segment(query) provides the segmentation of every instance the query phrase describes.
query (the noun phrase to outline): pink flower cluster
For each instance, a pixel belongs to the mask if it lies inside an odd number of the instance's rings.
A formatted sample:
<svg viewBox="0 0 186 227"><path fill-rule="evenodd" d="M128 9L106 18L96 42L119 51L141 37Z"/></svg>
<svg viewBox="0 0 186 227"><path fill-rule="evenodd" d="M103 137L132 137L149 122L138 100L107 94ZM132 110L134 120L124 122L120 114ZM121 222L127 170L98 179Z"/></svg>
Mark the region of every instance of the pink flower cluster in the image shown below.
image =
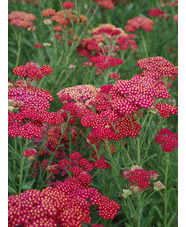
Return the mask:
<svg viewBox="0 0 186 227"><path fill-rule="evenodd" d="M125 62L120 58L115 58L112 56L101 55L97 56L92 56L88 57L91 64L96 67L96 70L99 75L103 75L101 74L103 73L105 69L112 67L115 67L119 65L119 64L123 64Z"/></svg>
<svg viewBox="0 0 186 227"><path fill-rule="evenodd" d="M151 57L146 59L142 59L138 60L137 65L142 69L146 69L139 75L142 76L148 76L154 79L162 79L165 77L167 77L172 80L175 80L177 76L176 76L178 73L178 67L174 66L171 62L161 57L157 56L158 57Z"/></svg>
<svg viewBox="0 0 186 227"><path fill-rule="evenodd" d="M52 74L53 70L50 66L46 65L44 65L39 68L38 69L38 64L33 62L29 62L24 65L18 66L15 69L14 67L13 73L16 75L20 76L20 78L23 78L28 77L31 81L35 79L39 80L45 76L45 75Z"/></svg>
<svg viewBox="0 0 186 227"><path fill-rule="evenodd" d="M166 19L170 18L169 17L169 14L165 13L163 12L165 11L163 11L158 8L153 8L155 9L151 9L149 12L149 16L154 17L160 17Z"/></svg>
<svg viewBox="0 0 186 227"><path fill-rule="evenodd" d="M156 171L150 170L149 171L145 170L140 167L135 167L137 168L133 168L123 171L125 172L122 172L123 177L128 179L130 185L130 189L135 193L142 192L146 189L150 187L151 183L151 180L156 180L159 176L159 175Z"/></svg>
<svg viewBox="0 0 186 227"><path fill-rule="evenodd" d="M141 28L142 28L147 32L151 31L153 28L154 23L151 19L144 17L139 16L134 18L133 18L127 21L127 25L125 26L125 30L128 32L133 32Z"/></svg>
<svg viewBox="0 0 186 227"><path fill-rule="evenodd" d="M162 118L166 118L170 117L170 112L173 116L174 115L178 113L178 107L171 105L167 103L159 103L155 105L155 108L158 109L158 113L164 117Z"/></svg>
<svg viewBox="0 0 186 227"><path fill-rule="evenodd" d="M63 1L62 6L67 9L71 9L75 4L73 2L67 1L68 2L64 2Z"/></svg>
<svg viewBox="0 0 186 227"><path fill-rule="evenodd" d="M8 20L10 24L10 25L14 25L18 27L25 28L29 28L30 30L34 30L36 29L32 22L32 21L36 20L35 14L34 16L32 13L28 13L19 11L14 11L9 14L8 15Z"/></svg>
<svg viewBox="0 0 186 227"><path fill-rule="evenodd" d="M178 145L178 134L173 134L173 132L168 129L164 128L163 128L157 133L160 134L155 137L155 141L160 144L162 144L161 146L164 151L166 152L170 152L174 151L175 146L177 149Z"/></svg>
<svg viewBox="0 0 186 227"><path fill-rule="evenodd" d="M107 197L102 195L97 189L93 188L89 188L89 186L84 184L83 178L74 177L64 182L59 183L54 187L50 187L46 188L41 191L35 190L29 190L17 195L13 195L9 197L8 202L8 220L10 226L23 225L24 227L29 226L48 226L55 227L60 226L81 227L83 223L87 224L91 222L90 211L90 206L98 206L98 212L101 217L105 219L112 219L116 216L117 212L120 207L116 202L111 200Z"/></svg>
<svg viewBox="0 0 186 227"><path fill-rule="evenodd" d="M49 109L50 105L49 101L53 101L53 98L50 93L50 92L43 89L39 89L35 87L30 86L22 81L17 81L13 86L9 88L8 93L9 102L13 108L18 110L17 113L11 111L8 116L8 124L9 122L8 131L8 136L15 138L20 135L24 138L32 139L32 137L40 137L42 132L41 127L45 122L49 125L60 124L64 121L63 117L58 114L60 113L54 112L47 112L47 109Z"/></svg>

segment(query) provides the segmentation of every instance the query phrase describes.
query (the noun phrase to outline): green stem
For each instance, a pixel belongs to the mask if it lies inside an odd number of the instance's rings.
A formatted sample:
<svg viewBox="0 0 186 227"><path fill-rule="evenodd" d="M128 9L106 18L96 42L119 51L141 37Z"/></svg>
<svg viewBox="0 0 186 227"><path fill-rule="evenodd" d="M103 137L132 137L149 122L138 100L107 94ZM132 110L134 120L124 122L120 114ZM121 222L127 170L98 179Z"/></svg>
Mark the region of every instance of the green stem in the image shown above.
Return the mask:
<svg viewBox="0 0 186 227"><path fill-rule="evenodd" d="M164 227L168 226L167 225L167 181L168 177L169 163L169 154L167 151L166 156L166 163L165 176L165 180L164 185L165 185L164 204L164 219L165 217L164 222Z"/></svg>
<svg viewBox="0 0 186 227"><path fill-rule="evenodd" d="M137 162L140 166L140 138L138 136L137 141Z"/></svg>
<svg viewBox="0 0 186 227"><path fill-rule="evenodd" d="M19 31L18 38L17 43L18 41L18 49L16 61L16 68L18 66L20 57L21 49L21 45L22 35L22 31L23 30Z"/></svg>
<svg viewBox="0 0 186 227"><path fill-rule="evenodd" d="M117 167L116 169L115 165L111 151L109 144L107 139L104 140L104 141L108 151L109 157L111 161L111 169L112 175L115 180L117 185L120 192L121 194L122 192L121 186L118 181L119 176L117 171Z"/></svg>
<svg viewBox="0 0 186 227"><path fill-rule="evenodd" d="M143 159L142 164L144 162L148 154L148 151L153 140L154 140L154 136L156 133L158 129L160 124L161 124L161 119L158 123L158 124L155 130L154 131L153 135L152 136L150 143L148 143L148 147L147 147L145 155ZM142 147L142 146L141 145L141 147Z"/></svg>
<svg viewBox="0 0 186 227"><path fill-rule="evenodd" d="M19 138L20 146L21 153L20 158L20 171L19 186L19 193L21 193L22 183L23 174L24 160L23 152L24 152L22 145L21 138ZM26 147L27 149L28 142L27 138L26 141Z"/></svg>
<svg viewBox="0 0 186 227"><path fill-rule="evenodd" d="M140 227L140 222L141 212L141 208L139 208L138 211L137 225L137 227ZM140 202L141 204L141 195L139 192L137 196L138 196L138 206L140 207L141 206Z"/></svg>
<svg viewBox="0 0 186 227"><path fill-rule="evenodd" d="M142 32L141 30L140 35L142 42L144 50L146 57L147 58L148 58L148 54L145 40L143 34L143 30Z"/></svg>

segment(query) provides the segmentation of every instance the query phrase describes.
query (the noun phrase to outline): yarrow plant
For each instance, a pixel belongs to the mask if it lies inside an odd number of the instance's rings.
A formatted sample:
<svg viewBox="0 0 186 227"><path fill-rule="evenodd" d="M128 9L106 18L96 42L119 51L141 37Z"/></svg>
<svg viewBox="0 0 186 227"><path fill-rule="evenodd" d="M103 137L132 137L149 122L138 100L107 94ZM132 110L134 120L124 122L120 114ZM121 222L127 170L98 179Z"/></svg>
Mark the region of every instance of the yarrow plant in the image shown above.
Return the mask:
<svg viewBox="0 0 186 227"><path fill-rule="evenodd" d="M177 22L177 9L178 1L161 0L158 4L152 1L148 1L116 0L59 1L10 0L8 17L9 35L8 122L8 181L8 226L57 226L81 227L86 226L98 227L109 226L165 226L177 226L177 150L178 146L177 121L177 79L178 75L177 58Z"/></svg>

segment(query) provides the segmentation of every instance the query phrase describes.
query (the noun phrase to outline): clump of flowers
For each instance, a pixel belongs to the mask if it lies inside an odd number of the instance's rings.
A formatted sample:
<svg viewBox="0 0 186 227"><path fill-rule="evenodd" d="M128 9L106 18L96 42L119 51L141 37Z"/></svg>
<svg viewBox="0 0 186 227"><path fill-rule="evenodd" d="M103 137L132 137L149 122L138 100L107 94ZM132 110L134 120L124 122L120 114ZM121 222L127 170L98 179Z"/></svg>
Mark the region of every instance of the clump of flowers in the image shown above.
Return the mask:
<svg viewBox="0 0 186 227"><path fill-rule="evenodd" d="M10 25L14 25L18 27L24 28L28 28L32 29L34 27L32 21L36 20L35 14L34 16L32 13L28 13L19 11L13 11L12 13L8 14L8 20L10 24Z"/></svg>
<svg viewBox="0 0 186 227"><path fill-rule="evenodd" d="M149 171L145 170L140 167L141 168L132 168L131 166L131 169L126 170L123 172L122 173L123 177L128 179L129 183L130 190L135 193L142 192L146 189L150 187L151 186L151 182L153 179L153 181L157 179L159 176L159 175L156 171L150 170ZM132 193L127 191L127 196ZM126 194L125 195L126 197Z"/></svg>
<svg viewBox="0 0 186 227"><path fill-rule="evenodd" d="M114 7L113 1L111 0L93 0L100 5L102 7L108 9L113 9Z"/></svg>
<svg viewBox="0 0 186 227"><path fill-rule="evenodd" d="M159 103L155 105L155 108L158 109L158 113L164 117L162 118L166 118L170 117L170 112L173 116L174 115L178 113L178 108L175 106L171 105L167 103Z"/></svg>
<svg viewBox="0 0 186 227"><path fill-rule="evenodd" d="M61 32L55 34L55 38L59 39L58 40L58 42L65 41L67 33L70 36L76 41L73 42L75 42L79 39L78 35L77 37L74 37L73 30L71 26L72 21L76 23L77 22L82 23L86 23L87 19L87 17L83 15L79 15L77 11L70 9L72 8L74 3L70 2L64 2L62 4L65 9L57 12L53 9L45 9L42 13L44 17L50 17L51 22L55 22L54 31ZM70 45L73 43L69 40L68 39L68 44Z"/></svg>
<svg viewBox="0 0 186 227"><path fill-rule="evenodd" d="M102 75L103 72L104 74L104 70L111 67L115 67L119 65L119 64L123 64L125 62L120 58L115 58L112 56L98 55L100 56L90 56L89 59L90 63L91 61L92 66L95 66L96 68L97 73L100 75Z"/></svg>
<svg viewBox="0 0 186 227"><path fill-rule="evenodd" d="M148 76L157 80L159 79L163 79L165 77L169 79L174 80L177 78L178 71L178 67L173 65L171 62L159 56L155 57L152 57L138 60L137 64L139 68L144 69L146 70L139 75L142 76Z"/></svg>
<svg viewBox="0 0 186 227"><path fill-rule="evenodd" d="M67 9L71 9L75 4L69 1L65 2L64 3L63 1L62 6Z"/></svg>
<svg viewBox="0 0 186 227"><path fill-rule="evenodd" d="M76 177L72 177L72 178L63 182L59 183L54 187L50 187L46 188L41 191L35 190L29 190L17 195L13 195L9 197L8 202L9 216L8 214L9 225L14 226L19 225L28 226L45 225L53 227L60 225L61 226L65 226L69 225L73 227L81 227L83 223L87 224L91 222L90 211L90 207L94 205L98 206L98 211L99 215L105 219L112 219L116 216L117 212L120 207L117 203L102 195L97 189L93 188L89 188L89 186L83 182L81 178Z"/></svg>
<svg viewBox="0 0 186 227"><path fill-rule="evenodd" d="M54 112L47 112L50 106L49 102L53 100L53 98L50 93L50 92L45 90L34 87L28 82L18 81L12 85L8 90L8 95L9 103L13 108L13 112L11 111L9 112L8 119L9 126L8 127L8 136L15 138L18 136L22 136L24 138L32 139L33 136L37 138L41 136L42 132L41 127L45 122L49 125L60 124L64 121L63 117L58 114L60 113ZM21 70L19 70L16 66L15 70L17 74L25 76ZM47 67L42 67L40 69L45 75L47 72Z"/></svg>
<svg viewBox="0 0 186 227"><path fill-rule="evenodd" d="M165 11L158 9L160 8L153 8L155 9L151 9L149 12L149 16L154 17L160 17L166 19L170 18L169 17L169 14L165 13L163 12Z"/></svg>
<svg viewBox="0 0 186 227"><path fill-rule="evenodd" d="M42 48L40 49L44 48L44 46L40 44L38 44L38 43L33 46L36 48Z"/></svg>
<svg viewBox="0 0 186 227"><path fill-rule="evenodd" d="M151 19L144 17L139 16L134 18L133 18L127 21L127 25L125 26L125 30L128 32L133 32L141 28L142 28L146 31L148 32L152 30L153 28L154 23Z"/></svg>
<svg viewBox="0 0 186 227"><path fill-rule="evenodd" d="M175 150L173 149L178 147L178 134L173 134L173 132L168 129L164 128L162 128L159 132L158 130L158 134L160 134L155 137L155 142L160 143L158 144L162 144L161 146L164 151L167 152L171 152Z"/></svg>
<svg viewBox="0 0 186 227"><path fill-rule="evenodd" d="M35 149L31 149L33 148L29 149L31 148L27 149L26 149L23 154L23 156L28 158L28 161L33 160L34 160L36 155L37 155L38 151Z"/></svg>
<svg viewBox="0 0 186 227"><path fill-rule="evenodd" d="M132 34L127 34L124 30L120 28L116 28L114 25L110 24L104 24L92 29L89 33L93 35L92 37L87 39L83 39L77 49L78 53L82 56L93 56L110 54L115 55L118 51L123 50L129 49L131 47L132 51L133 50L139 49L138 48L135 41L133 40L136 36Z"/></svg>
<svg viewBox="0 0 186 227"><path fill-rule="evenodd" d="M16 75L20 76L20 78L24 78L26 77L30 79L31 81L36 80L40 80L45 76L49 74L52 74L53 70L51 66L47 65L44 65L39 68L38 69L38 64L34 62L29 62L24 65L18 66L14 68L13 73ZM36 48L40 48L42 47L38 47Z"/></svg>

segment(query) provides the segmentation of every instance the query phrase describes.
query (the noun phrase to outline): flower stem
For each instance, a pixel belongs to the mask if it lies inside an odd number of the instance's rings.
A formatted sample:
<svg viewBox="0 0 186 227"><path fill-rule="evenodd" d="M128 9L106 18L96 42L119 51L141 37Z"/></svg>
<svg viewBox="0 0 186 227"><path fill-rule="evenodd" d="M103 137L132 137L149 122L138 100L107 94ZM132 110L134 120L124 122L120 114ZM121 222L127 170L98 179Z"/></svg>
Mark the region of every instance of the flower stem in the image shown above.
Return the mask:
<svg viewBox="0 0 186 227"><path fill-rule="evenodd" d="M17 43L18 41L18 48L16 62L16 68L18 66L20 57L21 49L21 45L22 35L22 31L19 31L18 38Z"/></svg>
<svg viewBox="0 0 186 227"><path fill-rule="evenodd" d="M166 162L165 176L165 180L164 185L165 185L164 204L164 227L168 226L167 225L167 181L168 177L169 163L169 154L167 151Z"/></svg>
<svg viewBox="0 0 186 227"><path fill-rule="evenodd" d="M142 42L145 54L145 57L148 58L148 54L145 40L143 34L143 30L142 32L141 30L140 35Z"/></svg>
<svg viewBox="0 0 186 227"><path fill-rule="evenodd" d="M137 141L137 163L140 164L140 140L138 136Z"/></svg>

